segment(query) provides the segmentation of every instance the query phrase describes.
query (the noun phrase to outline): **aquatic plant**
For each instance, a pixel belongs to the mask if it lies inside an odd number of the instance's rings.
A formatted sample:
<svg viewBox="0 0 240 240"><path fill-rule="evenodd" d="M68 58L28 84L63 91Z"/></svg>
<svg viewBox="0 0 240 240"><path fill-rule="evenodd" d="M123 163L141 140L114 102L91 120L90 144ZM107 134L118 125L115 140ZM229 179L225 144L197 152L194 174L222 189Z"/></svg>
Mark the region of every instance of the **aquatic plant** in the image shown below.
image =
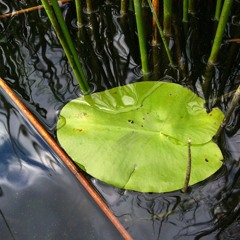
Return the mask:
<svg viewBox="0 0 240 240"><path fill-rule="evenodd" d="M101 180L120 188L129 189L142 192L166 192L181 189L183 185L186 193L189 180L191 185L203 180L215 172L222 164L222 154L217 145L211 140L218 128L223 118L223 113L218 109L213 109L211 113L207 113L203 107L204 101L189 90L177 84L152 81L148 81L131 84L78 98L70 102L62 109L58 126L57 136L61 145L78 166L91 175ZM192 158L193 168L184 185L185 176L189 165L188 159ZM191 157L189 155L189 138L191 138Z"/></svg>
<svg viewBox="0 0 240 240"><path fill-rule="evenodd" d="M47 0L41 0L43 5L50 20L57 34L59 40L62 46L75 75L77 81L78 81L81 91L85 94L89 93L90 89L86 78L84 73L76 51L71 38L69 32L62 15L57 0L51 0L51 1L53 8L53 10Z"/></svg>
<svg viewBox="0 0 240 240"><path fill-rule="evenodd" d="M132 40L136 40L136 35L139 41L128 42L129 46L137 46L140 54L142 73L145 77L144 80L159 80L165 75L170 75L178 82L196 91L196 81L202 82L203 92L208 110L210 111L219 97L213 98L211 88L215 75L214 71L219 58L219 53L225 36L226 28L234 1L230 0L225 0L223 4L218 0L215 5L211 3L209 8L214 14L215 26L217 26L216 36L207 43L206 52L209 56L207 64L202 63L196 50L200 44L198 30L198 21L195 16L198 11L198 1L192 0L179 2L167 1L163 1L162 5L150 0L145 1L135 0L129 2L123 0L119 2L119 13L121 26L125 31L131 24L131 36L124 36ZM108 53L104 55L104 49L101 45L98 29L97 20L94 13L95 9L91 0L83 1L75 0L77 19L77 25L82 33L86 27L84 22L89 21L91 27L89 31L92 35L97 50L97 54L93 51L89 51L92 58L92 65L96 71L115 71L114 67L110 66L106 66L106 58L110 56L114 66L122 61L116 62L117 56L113 49L112 41L114 33L108 30L104 36L109 43ZM88 83L86 75L79 61L78 57L80 47L72 40L58 4L56 0L47 1L42 0L45 9L61 43L81 89L83 94L88 94L90 89ZM131 96L131 91L127 91L123 86L116 89L78 99L81 104L77 111L80 111L82 105L90 104L93 109L96 104L101 104L95 100L100 96L105 100L101 103L104 110L109 111L111 104L120 103L125 96L129 100L135 101ZM165 134L173 141L179 142L186 147L184 154L185 164L180 163L184 166L181 172L181 179L177 180L178 184L170 187L142 187L143 191L170 191L181 187L185 178L186 169L190 169L187 165L187 158L190 166L190 152L193 152L193 167L195 164L194 150L195 148L192 130L184 140L172 137L170 134ZM218 139L224 127L227 123L238 101L239 90L237 90L227 114L216 135L216 139ZM66 123L59 131L65 131L64 140L68 136L67 132L74 132L73 137L76 133L76 140L84 133L83 129L73 128ZM195 172L191 174L190 184L193 184L204 179L215 171L221 165L215 165L218 166L205 175L195 179ZM152 13L152 37L148 35L149 32L145 25L148 21L147 17ZM117 183L116 186L142 191L139 187L135 185L129 187L126 181L125 182ZM108 87L118 86L122 84L109 76L105 75L109 83ZM134 9L136 17L134 23L126 21L126 16ZM114 120L109 117L110 123L107 116L104 127L112 127L113 129L122 128L122 126L114 125L109 124ZM137 171L138 164L132 164L127 176L130 180L131 175ZM231 72L231 65L237 53L231 55L225 75ZM170 98L168 96L164 100L159 93L159 104L161 108ZM219 117L213 131L209 131L211 137L216 133L220 120L224 117ZM183 190L185 192L187 189L191 171L188 171ZM224 76L224 80L219 88L219 95L225 86L228 78ZM70 115L76 116L85 122L86 117L70 111ZM68 119L69 115L65 114L65 109L67 113L68 105L66 105L61 114L63 113L63 119ZM81 168L87 171L89 167L82 163L82 158L78 163ZM164 71L155 71L155 66L160 66L159 62L163 64ZM169 95L175 88L175 84L169 84ZM101 70L97 57L99 57L104 65ZM83 34L79 37L79 41L86 42ZM141 90L139 95L139 99L147 93ZM129 126L133 127L133 123L129 115L125 116L130 119ZM200 68L205 68L203 79L200 69ZM134 102L126 106L126 110L130 106L135 107ZM205 149L201 152L207 153L211 156L210 151ZM76 121L75 116L66 122ZM173 116L178 119L182 112ZM218 164L221 157L219 153L217 158ZM111 95L116 90L116 98ZM87 17L83 10L86 6ZM153 43L153 46L148 45L149 41ZM163 182L167 179L156 179ZM107 19L111 19L111 14L109 14ZM151 75L154 67L154 77ZM199 94L202 94L201 90L197 89ZM179 105L179 110L185 105ZM147 153L155 154L152 150ZM191 143L186 141L190 137ZM110 104L105 106L104 101ZM164 58L166 53L168 61ZM214 27L211 32L216 32ZM177 133L179 129L173 129ZM85 149L92 149L87 147L82 147ZM235 35L237 40L239 35ZM145 85L140 85L147 89ZM151 165L157 169L156 165ZM90 170L89 173L95 175ZM93 113L97 116L98 112ZM178 155L177 159L182 158ZM137 28L134 28L136 22ZM182 25L179 20L183 21ZM156 61L157 57L160 62ZM213 44L209 43L213 40ZM102 175L98 178L102 179ZM130 48L131 51L135 50Z"/></svg>

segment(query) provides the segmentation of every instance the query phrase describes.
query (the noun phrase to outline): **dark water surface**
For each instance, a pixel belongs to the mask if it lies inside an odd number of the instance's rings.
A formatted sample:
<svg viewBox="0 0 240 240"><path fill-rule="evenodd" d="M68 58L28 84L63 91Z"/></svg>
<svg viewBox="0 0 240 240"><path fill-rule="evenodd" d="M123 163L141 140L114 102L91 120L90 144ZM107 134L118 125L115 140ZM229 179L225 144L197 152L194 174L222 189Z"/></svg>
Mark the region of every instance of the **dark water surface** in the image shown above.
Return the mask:
<svg viewBox="0 0 240 240"><path fill-rule="evenodd" d="M0 222L4 233L11 238L11 234L36 234L34 229L39 229L51 239L80 239L75 236L80 236L84 239L94 239L97 233L105 239L117 239L117 235L111 238L113 231L106 220L102 221L102 215L75 180L59 160L53 156L51 151L29 126L2 94L1 101L0 130L1 170L0 185L1 189L0 196L1 210ZM220 145L224 156L224 165L218 172L201 183L192 186L189 193L184 194L179 191L162 194L141 193L117 189L88 176L89 181L93 184L115 215L134 238L138 240L173 239L189 240L194 239L240 239L240 129L239 105L238 105L229 124L221 137ZM59 110L69 101L79 96L80 92L69 65L43 10L39 10L5 19L0 22L0 75L16 93L24 103L39 120L55 139L55 131ZM79 40L77 31L73 3L63 5L64 14L69 25L93 91L97 91L137 81L143 80L140 69L139 55L136 49L137 38L133 30L135 26L130 20L119 16L118 8L105 4L92 15L85 14L86 27L81 30ZM199 79L209 45L205 39L199 39L200 43L197 49L194 41L189 43L189 48L195 49L190 57L190 79L195 78L195 83L192 89L201 95ZM223 47L223 53L234 51L234 64L228 67L229 77L224 91L227 93L235 89L240 82L239 64L240 60L239 44L235 43L230 46L226 43ZM165 64L157 74L158 79L187 85L181 78L179 72ZM12 3L0 0L1 13L7 13L30 5L23 1ZM240 16L236 14L227 34L229 38L239 33ZM215 86L217 83L217 77L225 74L226 68L223 61L216 66ZM216 103L225 112L229 106L230 97ZM193 28L189 38L193 38L196 31L201 31L205 28ZM10 219L15 228L10 232L6 224ZM20 216L21 226L14 217L16 213ZM14 235L18 239L28 239L23 235ZM47 225L49 229L42 229ZM150 78L156 77L153 73Z"/></svg>
<svg viewBox="0 0 240 240"><path fill-rule="evenodd" d="M12 239L40 239L105 239L122 239L122 237L102 211L99 208L68 168L67 168L22 115L1 89L0 94L0 237L5 240Z"/></svg>

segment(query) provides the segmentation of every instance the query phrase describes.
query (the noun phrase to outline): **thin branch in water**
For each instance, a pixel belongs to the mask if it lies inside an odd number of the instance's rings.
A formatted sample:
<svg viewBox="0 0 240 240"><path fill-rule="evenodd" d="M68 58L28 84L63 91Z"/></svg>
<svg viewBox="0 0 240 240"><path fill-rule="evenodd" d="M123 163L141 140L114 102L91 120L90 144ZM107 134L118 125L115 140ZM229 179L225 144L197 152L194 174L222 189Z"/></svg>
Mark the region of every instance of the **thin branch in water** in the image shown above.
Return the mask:
<svg viewBox="0 0 240 240"><path fill-rule="evenodd" d="M39 5L37 6L32 7L25 9L21 9L23 10L16 11L9 13L1 15L0 14L0 19L4 19L5 18L10 17L21 14L33 11L44 8L43 5ZM71 1L73 0L58 0L59 3L66 3ZM51 6L51 3L50 4Z"/></svg>
<svg viewBox="0 0 240 240"><path fill-rule="evenodd" d="M183 188L182 187L182 192L185 193L189 190L188 189L191 173L191 161L192 163L191 154L191 138L189 138L188 141L188 163L187 167L186 176Z"/></svg>
<svg viewBox="0 0 240 240"><path fill-rule="evenodd" d="M240 85L239 85L234 95L229 108L219 128L215 136L214 137L214 141L216 142L218 141L220 136L222 132L222 131L228 123L235 108L240 100Z"/></svg>

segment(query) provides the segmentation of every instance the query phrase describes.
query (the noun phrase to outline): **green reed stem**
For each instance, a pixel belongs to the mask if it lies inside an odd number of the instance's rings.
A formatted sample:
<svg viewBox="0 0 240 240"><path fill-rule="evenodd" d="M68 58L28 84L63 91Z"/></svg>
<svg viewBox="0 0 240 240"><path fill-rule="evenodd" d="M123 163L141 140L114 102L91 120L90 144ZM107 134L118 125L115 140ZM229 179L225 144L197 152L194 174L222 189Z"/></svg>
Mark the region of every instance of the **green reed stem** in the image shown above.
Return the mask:
<svg viewBox="0 0 240 240"><path fill-rule="evenodd" d="M152 4L151 0L148 0L148 3L154 17L159 31L160 35L164 45L164 47L166 51L170 64L173 64L173 62L171 54L169 50L167 42L164 36L163 31L160 24L156 13Z"/></svg>
<svg viewBox="0 0 240 240"><path fill-rule="evenodd" d="M167 36L171 36L172 32L171 30L172 20L172 0L164 0L163 3L163 26L164 34Z"/></svg>
<svg viewBox="0 0 240 240"><path fill-rule="evenodd" d="M185 23L189 22L188 21L188 0L183 0L183 17L182 21Z"/></svg>
<svg viewBox="0 0 240 240"><path fill-rule="evenodd" d="M219 21L222 7L222 0L217 0L216 6L215 15L214 19L217 21Z"/></svg>
<svg viewBox="0 0 240 240"><path fill-rule="evenodd" d="M221 45L227 23L230 13L233 1L234 0L225 0L223 6L218 25L212 48L205 71L204 76L202 87L203 88L203 92L205 96L205 97L207 101L210 93L210 88L214 74L214 65L216 64L218 55Z"/></svg>
<svg viewBox="0 0 240 240"><path fill-rule="evenodd" d="M225 0L223 6L222 12L220 17L219 22L213 44L210 56L208 60L209 63L213 64L216 62L219 50L220 50L220 48L224 34L224 33L226 26L230 13L233 0Z"/></svg>
<svg viewBox="0 0 240 240"><path fill-rule="evenodd" d="M54 10L58 21L63 33L66 40L68 46L73 57L73 59L77 67L77 69L81 77L81 81L80 80L79 84L81 88L84 92L89 92L90 88L88 84L87 80L84 73L80 62L76 51L72 40L65 22L59 6L57 0L51 0L52 4ZM81 86L80 84L81 83Z"/></svg>
<svg viewBox="0 0 240 240"><path fill-rule="evenodd" d="M55 31L67 57L70 64L72 68L77 81L78 81L79 85L80 88L83 93L83 94L87 94L89 92L90 88L84 75L82 70L81 65L78 58L76 63L76 57L74 58L72 53L69 47L69 45L63 33L55 14L54 13L48 1L49 0L41 0L45 10L53 26ZM75 50L75 54L76 56L76 52Z"/></svg>
<svg viewBox="0 0 240 240"><path fill-rule="evenodd" d="M122 14L126 14L127 10L127 0L121 0L121 6L120 13Z"/></svg>
<svg viewBox="0 0 240 240"><path fill-rule="evenodd" d="M142 67L143 74L145 75L150 72L149 71L147 55L147 47L146 36L144 26L141 3L143 1L139 0L133 0L137 26L138 35L140 50L141 59Z"/></svg>
<svg viewBox="0 0 240 240"><path fill-rule="evenodd" d="M78 27L84 26L83 25L83 20L82 9L82 5L81 0L75 0L76 9L77 19L77 23Z"/></svg>

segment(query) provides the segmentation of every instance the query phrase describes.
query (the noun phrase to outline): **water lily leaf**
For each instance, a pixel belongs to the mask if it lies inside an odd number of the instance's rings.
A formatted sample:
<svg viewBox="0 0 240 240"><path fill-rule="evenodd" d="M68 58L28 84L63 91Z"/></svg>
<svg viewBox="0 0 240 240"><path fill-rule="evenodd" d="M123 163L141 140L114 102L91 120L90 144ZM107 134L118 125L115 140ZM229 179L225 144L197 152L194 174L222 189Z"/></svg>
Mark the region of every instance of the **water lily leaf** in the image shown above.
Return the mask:
<svg viewBox="0 0 240 240"><path fill-rule="evenodd" d="M222 166L222 153L216 144L212 142L212 138L216 132L224 116L220 110L214 108L211 113L207 113L203 106L204 101L188 89L176 84L163 82L139 82L82 97L74 100L69 103L62 109L57 134L60 144L74 161L85 171L96 178L120 188L129 189L144 192L167 192L182 188L185 179L188 157L188 137L192 142L192 172L190 181L191 185L203 180L210 176Z"/></svg>

